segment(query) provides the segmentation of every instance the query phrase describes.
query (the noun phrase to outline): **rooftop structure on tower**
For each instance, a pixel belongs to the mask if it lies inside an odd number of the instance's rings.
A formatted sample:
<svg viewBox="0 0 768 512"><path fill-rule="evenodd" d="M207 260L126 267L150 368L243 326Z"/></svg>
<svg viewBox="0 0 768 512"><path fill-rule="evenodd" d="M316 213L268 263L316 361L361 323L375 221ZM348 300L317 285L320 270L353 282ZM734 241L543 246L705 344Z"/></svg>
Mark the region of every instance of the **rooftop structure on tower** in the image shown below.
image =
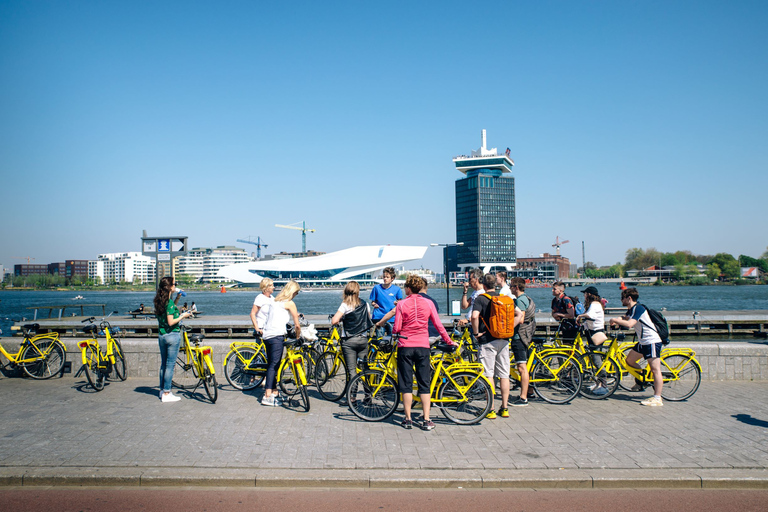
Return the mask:
<svg viewBox="0 0 768 512"><path fill-rule="evenodd" d="M480 267L485 272L496 270L512 270L516 262L515 195L514 177L510 176L514 162L511 158L509 147L501 156L495 148L488 149L486 142L486 131L482 130L481 147L469 156L460 156L453 159L456 169L466 175L455 182L456 204L456 242L464 245L455 248L455 254L450 256L448 271Z"/></svg>

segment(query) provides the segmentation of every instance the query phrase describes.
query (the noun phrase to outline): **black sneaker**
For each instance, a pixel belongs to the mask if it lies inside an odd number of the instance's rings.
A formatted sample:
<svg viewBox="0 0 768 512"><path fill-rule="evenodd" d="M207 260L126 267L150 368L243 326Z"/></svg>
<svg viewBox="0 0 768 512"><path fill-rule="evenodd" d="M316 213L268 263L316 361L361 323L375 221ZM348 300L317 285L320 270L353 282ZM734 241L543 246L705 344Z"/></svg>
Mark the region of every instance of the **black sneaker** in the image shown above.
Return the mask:
<svg viewBox="0 0 768 512"><path fill-rule="evenodd" d="M434 429L435 425L431 420L427 420L422 422L421 428L426 431L430 431Z"/></svg>
<svg viewBox="0 0 768 512"><path fill-rule="evenodd" d="M511 403L509 405L513 406L514 407L519 407L528 406L529 403L528 400L521 397L519 397Z"/></svg>
<svg viewBox="0 0 768 512"><path fill-rule="evenodd" d="M408 419L404 419L401 423L401 426L406 429L411 429L413 428L413 424L412 420Z"/></svg>

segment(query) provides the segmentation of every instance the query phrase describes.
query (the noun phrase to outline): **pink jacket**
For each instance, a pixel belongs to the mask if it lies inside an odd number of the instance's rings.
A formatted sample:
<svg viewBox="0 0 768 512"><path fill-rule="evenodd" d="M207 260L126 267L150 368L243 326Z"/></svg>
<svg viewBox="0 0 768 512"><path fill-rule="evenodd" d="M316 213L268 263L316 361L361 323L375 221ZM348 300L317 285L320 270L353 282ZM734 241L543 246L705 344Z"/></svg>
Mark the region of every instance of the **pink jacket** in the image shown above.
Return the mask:
<svg viewBox="0 0 768 512"><path fill-rule="evenodd" d="M408 338L398 340L398 347L418 347L429 348L428 323L430 318L438 330L442 339L447 343L452 344L452 340L443 326L433 303L429 300L416 293L414 293L397 303L393 332Z"/></svg>

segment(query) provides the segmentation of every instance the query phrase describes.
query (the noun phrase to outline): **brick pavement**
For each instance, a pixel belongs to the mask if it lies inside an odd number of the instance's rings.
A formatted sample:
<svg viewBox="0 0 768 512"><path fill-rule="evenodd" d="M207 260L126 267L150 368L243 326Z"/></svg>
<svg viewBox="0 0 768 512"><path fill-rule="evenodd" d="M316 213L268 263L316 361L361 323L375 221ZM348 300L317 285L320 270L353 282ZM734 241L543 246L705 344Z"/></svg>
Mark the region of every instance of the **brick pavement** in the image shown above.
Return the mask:
<svg viewBox="0 0 768 512"><path fill-rule="evenodd" d="M346 407L323 401L313 391L311 413L259 406L260 391L243 393L222 385L217 405L208 403L200 390L195 396L182 391L183 401L165 405L158 400L155 379L136 379L108 384L102 393L93 393L80 378L66 377L47 381L35 381L19 378L0 378L4 398L0 411L0 467L57 468L77 467L351 469L533 469L742 468L766 468L768 464L768 382L705 382L689 402L668 403L662 408L644 408L637 402L649 393L633 394L620 391L611 399L600 401L577 400L564 407L535 402L526 408L513 408L509 419L486 420L472 427L453 425L435 411L436 431L404 430L397 425L402 416L399 412L383 424L359 421Z"/></svg>

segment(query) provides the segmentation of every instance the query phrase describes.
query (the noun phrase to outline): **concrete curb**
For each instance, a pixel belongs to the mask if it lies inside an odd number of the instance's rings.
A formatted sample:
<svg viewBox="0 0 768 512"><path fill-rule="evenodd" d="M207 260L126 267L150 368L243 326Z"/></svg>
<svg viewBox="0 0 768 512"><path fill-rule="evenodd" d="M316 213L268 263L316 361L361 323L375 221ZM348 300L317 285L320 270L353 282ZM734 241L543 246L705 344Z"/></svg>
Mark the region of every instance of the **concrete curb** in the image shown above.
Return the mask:
<svg viewBox="0 0 768 512"><path fill-rule="evenodd" d="M768 489L768 470L764 468L748 469L723 468L719 469L608 469L526 470L493 469L481 470L341 470L221 468L72 467L1 467L0 472L0 487L17 486L87 486L136 487L140 486L167 487L200 486L233 487L378 488L471 488L478 489L521 488L556 489L662 488L685 489Z"/></svg>

